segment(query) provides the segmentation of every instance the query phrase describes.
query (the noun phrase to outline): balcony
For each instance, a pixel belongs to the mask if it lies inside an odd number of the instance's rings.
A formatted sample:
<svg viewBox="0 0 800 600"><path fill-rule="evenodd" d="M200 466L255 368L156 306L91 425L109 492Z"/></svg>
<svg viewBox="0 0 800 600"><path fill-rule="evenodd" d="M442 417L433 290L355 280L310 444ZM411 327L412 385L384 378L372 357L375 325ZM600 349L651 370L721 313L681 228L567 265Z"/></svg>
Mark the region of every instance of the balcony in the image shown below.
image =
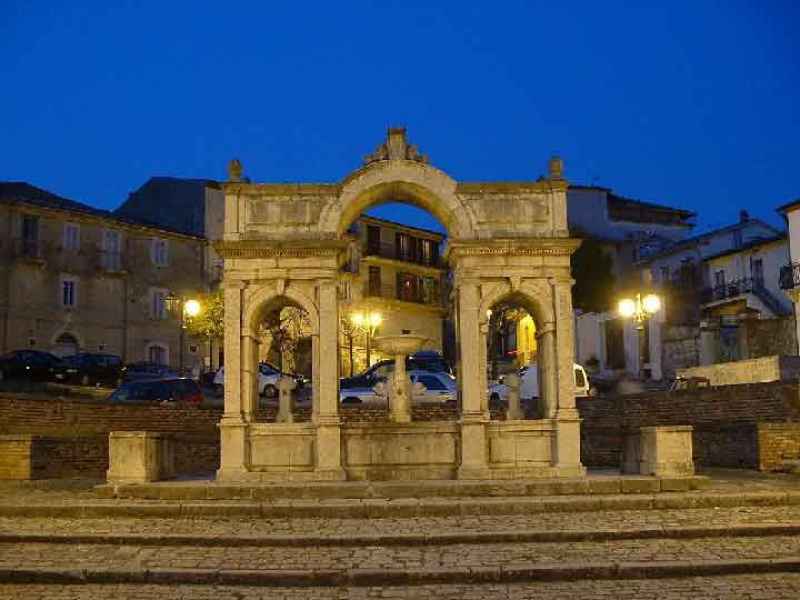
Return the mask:
<svg viewBox="0 0 800 600"><path fill-rule="evenodd" d="M12 240L12 255L14 259L42 264L46 261L46 245L43 241L36 239L31 239L20 238Z"/></svg>
<svg viewBox="0 0 800 600"><path fill-rule="evenodd" d="M376 297L437 307L442 307L441 295L438 289L430 289L426 290L419 288L397 290L393 285L376 285L366 285L364 289L364 296L367 297L377 298Z"/></svg>
<svg viewBox="0 0 800 600"><path fill-rule="evenodd" d="M800 287L800 262L796 262L785 266L781 268L779 276L779 284L781 289L786 290L793 290Z"/></svg>
<svg viewBox="0 0 800 600"><path fill-rule="evenodd" d="M416 246L418 252L414 252L413 248L406 252L401 251L395 243L379 242L370 242L364 247L364 256L373 256L406 262L436 268L444 267L437 253L427 254L421 250L421 245Z"/></svg>
<svg viewBox="0 0 800 600"><path fill-rule="evenodd" d="M704 304L725 300L732 299L748 293L757 293L765 289L763 279L744 278L731 281L719 286L703 288L701 295L701 302Z"/></svg>

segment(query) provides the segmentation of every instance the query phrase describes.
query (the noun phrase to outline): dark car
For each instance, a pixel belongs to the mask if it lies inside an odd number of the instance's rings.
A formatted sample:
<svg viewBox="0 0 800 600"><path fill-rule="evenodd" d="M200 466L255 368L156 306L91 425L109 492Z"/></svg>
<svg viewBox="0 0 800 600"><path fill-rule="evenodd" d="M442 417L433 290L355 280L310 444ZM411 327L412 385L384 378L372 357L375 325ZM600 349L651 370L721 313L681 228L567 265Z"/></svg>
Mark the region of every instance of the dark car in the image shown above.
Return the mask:
<svg viewBox="0 0 800 600"><path fill-rule="evenodd" d="M121 382L123 373L123 362L119 356L108 354L80 353L75 355L64 357L54 373L55 380L59 382L77 384L86 386L101 383L116 385Z"/></svg>
<svg viewBox="0 0 800 600"><path fill-rule="evenodd" d="M359 374L351 377L340 379L340 388L365 387L371 387L380 381L384 381L394 370L394 359L382 360L374 364L370 368ZM406 371L421 370L447 374L452 376L452 369L439 353L434 351L422 351L406 357Z"/></svg>
<svg viewBox="0 0 800 600"><path fill-rule="evenodd" d="M170 378L168 379L134 381L124 383L108 397L108 401L113 404L164 404L176 406L182 404L198 406L202 403L203 397L199 385L194 380L187 378Z"/></svg>
<svg viewBox="0 0 800 600"><path fill-rule="evenodd" d="M160 379L177 378L178 374L167 365L152 362L143 361L135 363L131 363L124 368L123 381L134 381L150 379Z"/></svg>
<svg viewBox="0 0 800 600"><path fill-rule="evenodd" d="M60 359L51 353L35 350L14 350L0 357L0 381L6 379L49 380L53 377L54 370L60 363Z"/></svg>

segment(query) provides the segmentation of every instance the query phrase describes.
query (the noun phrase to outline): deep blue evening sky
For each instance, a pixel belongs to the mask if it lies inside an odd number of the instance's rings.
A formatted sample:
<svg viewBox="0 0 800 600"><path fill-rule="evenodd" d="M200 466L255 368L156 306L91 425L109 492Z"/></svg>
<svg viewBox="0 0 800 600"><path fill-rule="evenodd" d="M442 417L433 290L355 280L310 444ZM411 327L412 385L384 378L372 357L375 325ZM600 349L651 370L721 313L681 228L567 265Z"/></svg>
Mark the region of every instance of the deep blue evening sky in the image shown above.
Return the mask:
<svg viewBox="0 0 800 600"><path fill-rule="evenodd" d="M542 174L551 152L562 154L570 181L610 186L623 195L697 210L703 227L735 220L740 207L777 223L774 207L800 196L799 168L800 3L794 1L588 2L232 2L46 2L3 0L0 9L0 180L25 180L65 196L111 209L152 175L224 178L226 161L238 155L255 181L330 181L342 179L383 139L387 125L407 125L411 141L454 178L468 180L533 179Z"/></svg>

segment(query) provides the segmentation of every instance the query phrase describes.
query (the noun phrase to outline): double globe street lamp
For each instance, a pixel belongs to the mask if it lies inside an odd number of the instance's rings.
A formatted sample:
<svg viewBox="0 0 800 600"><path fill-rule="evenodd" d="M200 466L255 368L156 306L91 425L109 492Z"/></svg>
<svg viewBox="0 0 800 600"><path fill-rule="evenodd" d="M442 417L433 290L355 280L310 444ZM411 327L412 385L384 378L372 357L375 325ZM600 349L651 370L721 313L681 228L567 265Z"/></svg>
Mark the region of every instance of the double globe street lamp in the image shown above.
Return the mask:
<svg viewBox="0 0 800 600"><path fill-rule="evenodd" d="M632 320L635 324L638 333L639 351L639 377L644 380L644 370L645 344L646 340L645 333L645 323L655 314L661 309L661 300L659 296L655 294L647 294L643 296L641 293L637 293L634 298L625 298L619 301L618 306L618 311L621 317Z"/></svg>
<svg viewBox="0 0 800 600"><path fill-rule="evenodd" d="M166 307L169 312L178 318L180 329L179 356L179 374L183 371L184 365L184 354L186 319L190 319L198 316L202 311L202 305L198 300L174 294L171 291L165 298Z"/></svg>

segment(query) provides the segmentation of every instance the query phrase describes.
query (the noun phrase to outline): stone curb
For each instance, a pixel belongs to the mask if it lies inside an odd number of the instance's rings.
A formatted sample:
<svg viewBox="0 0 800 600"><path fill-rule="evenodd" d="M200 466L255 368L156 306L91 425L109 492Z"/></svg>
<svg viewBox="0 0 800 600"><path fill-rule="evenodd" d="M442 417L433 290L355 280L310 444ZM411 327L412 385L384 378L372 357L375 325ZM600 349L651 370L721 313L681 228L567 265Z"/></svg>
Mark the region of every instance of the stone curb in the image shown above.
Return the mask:
<svg viewBox="0 0 800 600"><path fill-rule="evenodd" d="M711 561L652 561L646 562L534 564L528 567L431 569L410 570L374 569L328 570L224 570L202 569L156 569L148 570L24 568L12 569L0 569L0 583L87 584L239 585L273 587L348 586L401 586L452 583L470 583L474 584L537 581L568 581L580 579L639 579L800 572L800 557L789 558Z"/></svg>
<svg viewBox="0 0 800 600"><path fill-rule="evenodd" d="M460 516L526 514L636 510L650 510L800 505L800 492L700 493L685 493L616 495L480 498L451 498L336 500L309 501L305 500L268 503L242 502L170 502L166 501L134 502L114 501L102 503L62 504L0 504L0 517L57 518L216 518L224 517L244 518L349 518L358 519L381 518L448 517Z"/></svg>
<svg viewBox="0 0 800 600"><path fill-rule="evenodd" d="M246 536L213 536L170 534L35 534L0 533L0 544L75 544L120 545L159 547L180 546L209 547L316 547L417 546L463 544L599 542L629 540L789 536L800 535L800 523L783 524L723 526L637 529L625 530L586 530L566 531L526 530L414 534L366 535L338 535L324 536L302 535Z"/></svg>

